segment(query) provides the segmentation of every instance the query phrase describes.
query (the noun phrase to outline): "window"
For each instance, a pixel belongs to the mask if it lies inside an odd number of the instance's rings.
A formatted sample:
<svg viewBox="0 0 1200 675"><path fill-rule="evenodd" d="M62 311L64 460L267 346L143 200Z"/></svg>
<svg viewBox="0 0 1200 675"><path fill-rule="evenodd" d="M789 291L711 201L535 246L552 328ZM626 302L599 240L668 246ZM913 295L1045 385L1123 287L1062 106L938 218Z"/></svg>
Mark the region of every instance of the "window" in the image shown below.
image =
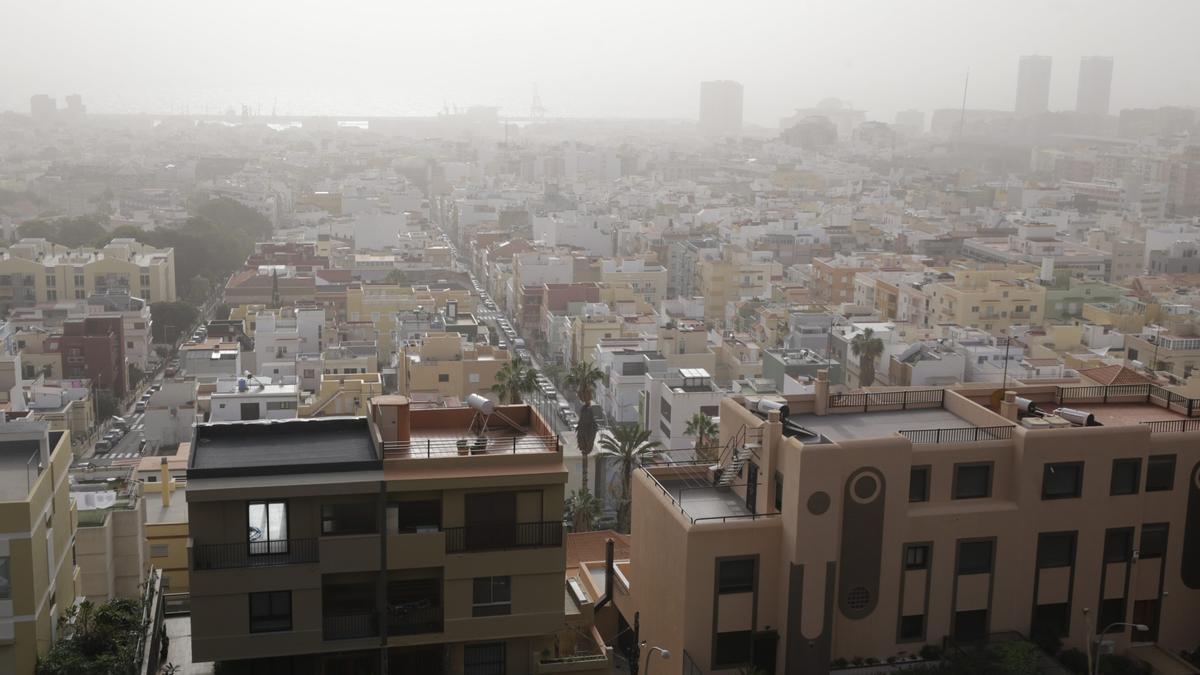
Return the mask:
<svg viewBox="0 0 1200 675"><path fill-rule="evenodd" d="M374 503L365 501L359 502L332 504L323 504L321 508L322 526L322 535L340 535L363 534L376 532L376 507Z"/></svg>
<svg viewBox="0 0 1200 675"><path fill-rule="evenodd" d="M291 591L273 591L253 593L249 594L249 628L251 633L262 632L291 631L292 626Z"/></svg>
<svg viewBox="0 0 1200 675"><path fill-rule="evenodd" d="M914 570L927 569L929 565L930 546L927 544L911 544L906 546L904 568L906 570Z"/></svg>
<svg viewBox="0 0 1200 675"><path fill-rule="evenodd" d="M1109 628L1114 624L1125 622L1126 606L1126 602L1124 598L1115 598L1111 599L1102 599L1100 606L1100 611L1095 629L1098 633L1108 627L1108 633L1120 633L1125 630L1125 626L1120 626Z"/></svg>
<svg viewBox="0 0 1200 675"><path fill-rule="evenodd" d="M1154 524L1146 524L1142 526L1139 548L1139 559L1161 558L1165 555L1167 543L1168 523L1156 523Z"/></svg>
<svg viewBox="0 0 1200 675"><path fill-rule="evenodd" d="M671 406L665 398L660 398L660 407L661 415L666 421L671 421Z"/></svg>
<svg viewBox="0 0 1200 675"><path fill-rule="evenodd" d="M441 505L440 500L426 500L424 501L408 501L389 504L387 510L387 529L389 533L411 533L436 532L440 530Z"/></svg>
<svg viewBox="0 0 1200 675"><path fill-rule="evenodd" d="M248 533L249 551L251 555L287 552L287 502L278 501L276 502L249 502L248 507Z"/></svg>
<svg viewBox="0 0 1200 675"><path fill-rule="evenodd" d="M733 631L731 632L717 633L714 644L713 661L712 665L713 669L728 668L749 664L751 653L752 631Z"/></svg>
<svg viewBox="0 0 1200 675"><path fill-rule="evenodd" d="M1037 568L1042 569L1049 568L1070 567L1074 560L1076 536L1076 532L1039 533L1037 555Z"/></svg>
<svg viewBox="0 0 1200 675"><path fill-rule="evenodd" d="M52 275L46 275L45 280L46 286L52 288L56 286L56 277Z"/></svg>
<svg viewBox="0 0 1200 675"><path fill-rule="evenodd" d="M1110 495L1122 495L1137 494L1139 490L1141 462L1141 458L1131 458L1127 459L1113 459L1110 485Z"/></svg>
<svg viewBox="0 0 1200 675"><path fill-rule="evenodd" d="M991 479L992 463L978 463L976 464L955 464L954 488L953 493L955 499L987 498L991 496Z"/></svg>
<svg viewBox="0 0 1200 675"><path fill-rule="evenodd" d="M267 411L290 410L296 409L296 401L269 401L267 404Z"/></svg>
<svg viewBox="0 0 1200 675"><path fill-rule="evenodd" d="M470 373L468 376L468 383L476 384L480 382L480 374L476 373Z"/></svg>
<svg viewBox="0 0 1200 675"><path fill-rule="evenodd" d="M1150 456L1147 462L1146 483L1145 490L1149 492L1156 491L1167 491L1173 489L1176 457L1174 455Z"/></svg>
<svg viewBox="0 0 1200 675"><path fill-rule="evenodd" d="M506 644L502 641L492 643L470 644L464 646L464 675L505 675L506 669Z"/></svg>
<svg viewBox="0 0 1200 675"><path fill-rule="evenodd" d="M753 592L755 585L757 558L742 558L717 560L718 594L728 594Z"/></svg>
<svg viewBox="0 0 1200 675"><path fill-rule="evenodd" d="M959 541L957 572L961 575L980 574L990 573L992 569L992 563L994 542L990 540L978 540L974 541Z"/></svg>
<svg viewBox="0 0 1200 675"><path fill-rule="evenodd" d="M1126 562L1130 560L1133 547L1133 528L1119 528L1107 530L1105 535L1104 550L1104 563Z"/></svg>
<svg viewBox="0 0 1200 675"><path fill-rule="evenodd" d="M899 639L903 641L924 639L924 615L901 616L899 628Z"/></svg>
<svg viewBox="0 0 1200 675"><path fill-rule="evenodd" d="M987 636L987 626L988 614L987 609L973 610L959 611L955 613L952 637L957 641L966 642L981 640Z"/></svg>
<svg viewBox="0 0 1200 675"><path fill-rule="evenodd" d="M1048 463L1044 465L1042 498L1046 500L1076 498L1081 496L1082 486L1083 462L1067 462L1065 463Z"/></svg>
<svg viewBox="0 0 1200 675"><path fill-rule="evenodd" d="M47 290L47 300L52 301L57 300L57 290Z"/></svg>
<svg viewBox="0 0 1200 675"><path fill-rule="evenodd" d="M909 498L909 502L924 502L929 501L930 495L931 466L918 466L911 468L910 473Z"/></svg>
<svg viewBox="0 0 1200 675"><path fill-rule="evenodd" d="M474 578L472 612L475 617L506 615L511 614L511 577L507 576L495 576Z"/></svg>
<svg viewBox="0 0 1200 675"><path fill-rule="evenodd" d="M168 556L168 545L164 544L152 544L150 547L150 556L156 558L160 558Z"/></svg>
<svg viewBox="0 0 1200 675"><path fill-rule="evenodd" d="M781 473L777 471L774 477L775 490L774 499L774 507L776 512L782 512L783 500L783 477Z"/></svg>
<svg viewBox="0 0 1200 675"><path fill-rule="evenodd" d="M0 599L6 599L11 597L11 574L10 559L7 555L0 557Z"/></svg>
<svg viewBox="0 0 1200 675"><path fill-rule="evenodd" d="M450 378L449 373L438 373L438 383L444 383L449 382Z"/></svg>

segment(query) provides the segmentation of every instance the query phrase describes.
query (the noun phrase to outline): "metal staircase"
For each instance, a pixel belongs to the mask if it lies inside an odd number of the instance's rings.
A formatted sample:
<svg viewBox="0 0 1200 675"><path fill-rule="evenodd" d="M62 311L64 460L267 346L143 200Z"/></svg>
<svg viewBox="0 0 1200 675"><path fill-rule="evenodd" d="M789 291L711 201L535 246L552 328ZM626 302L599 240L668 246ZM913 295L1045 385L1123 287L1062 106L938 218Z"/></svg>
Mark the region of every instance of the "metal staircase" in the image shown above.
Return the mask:
<svg viewBox="0 0 1200 675"><path fill-rule="evenodd" d="M713 467L714 471L719 471L719 476L713 485L717 487L728 487L732 485L748 459L758 454L757 450L761 447L761 443L748 440L748 428L744 425L726 442L718 462Z"/></svg>

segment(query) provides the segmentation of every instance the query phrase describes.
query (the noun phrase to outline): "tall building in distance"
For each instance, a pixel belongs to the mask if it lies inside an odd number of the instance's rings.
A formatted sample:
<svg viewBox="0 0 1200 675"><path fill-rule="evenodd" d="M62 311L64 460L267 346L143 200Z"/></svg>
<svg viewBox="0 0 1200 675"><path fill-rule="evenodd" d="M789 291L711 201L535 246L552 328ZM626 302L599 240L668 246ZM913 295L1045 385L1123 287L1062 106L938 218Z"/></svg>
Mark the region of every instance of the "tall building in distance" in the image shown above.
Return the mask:
<svg viewBox="0 0 1200 675"><path fill-rule="evenodd" d="M1089 115L1107 115L1109 111L1113 65L1113 57L1101 56L1082 57L1080 68L1077 92L1076 112Z"/></svg>
<svg viewBox="0 0 1200 675"><path fill-rule="evenodd" d="M1047 112L1048 108L1052 62L1051 57L1038 55L1026 55L1020 56L1015 107L1015 111L1018 116L1032 116Z"/></svg>
<svg viewBox="0 0 1200 675"><path fill-rule="evenodd" d="M702 135L712 137L721 137L741 134L743 109L743 87L739 82L724 80L702 82L700 96L699 130Z"/></svg>
<svg viewBox="0 0 1200 675"><path fill-rule="evenodd" d="M40 122L45 122L53 120L56 112L56 103L55 98L44 94L38 94L31 97L30 102L30 115L33 120Z"/></svg>

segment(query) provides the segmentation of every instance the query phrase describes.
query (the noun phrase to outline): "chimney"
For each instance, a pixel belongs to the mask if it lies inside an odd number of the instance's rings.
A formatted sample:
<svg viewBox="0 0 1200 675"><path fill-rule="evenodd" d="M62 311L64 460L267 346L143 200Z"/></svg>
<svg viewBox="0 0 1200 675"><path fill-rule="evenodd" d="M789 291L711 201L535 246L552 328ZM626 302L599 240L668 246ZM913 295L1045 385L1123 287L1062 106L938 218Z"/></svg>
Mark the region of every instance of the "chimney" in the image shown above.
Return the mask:
<svg viewBox="0 0 1200 675"><path fill-rule="evenodd" d="M1018 422L1018 416L1019 408L1015 400L1017 394L1013 391L1005 391L1003 399L1000 404L999 414L1006 419L1014 422Z"/></svg>
<svg viewBox="0 0 1200 675"><path fill-rule="evenodd" d="M164 509L170 506L171 495L173 490L172 480L169 471L167 457L162 457L160 464L160 478L162 493L162 505Z"/></svg>
<svg viewBox="0 0 1200 675"><path fill-rule="evenodd" d="M828 369L821 369L817 371L817 378L814 384L814 413L817 415L826 415L829 395Z"/></svg>
<svg viewBox="0 0 1200 675"><path fill-rule="evenodd" d="M615 544L613 538L607 538L606 543L605 576L604 585L604 595L594 604L594 611L597 611L612 600L613 582L615 574L614 559L614 552Z"/></svg>

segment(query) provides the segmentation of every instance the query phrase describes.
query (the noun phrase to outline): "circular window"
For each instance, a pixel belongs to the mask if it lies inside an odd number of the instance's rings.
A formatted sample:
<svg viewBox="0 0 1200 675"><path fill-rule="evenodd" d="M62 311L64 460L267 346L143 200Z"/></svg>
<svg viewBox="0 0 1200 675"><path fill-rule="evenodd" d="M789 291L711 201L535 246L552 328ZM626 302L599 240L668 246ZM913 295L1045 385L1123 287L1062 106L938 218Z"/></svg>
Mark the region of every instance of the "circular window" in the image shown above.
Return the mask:
<svg viewBox="0 0 1200 675"><path fill-rule="evenodd" d="M823 491L817 491L812 494L807 501L807 507L810 513L814 515L822 515L830 508L831 500L829 494Z"/></svg>
<svg viewBox="0 0 1200 675"><path fill-rule="evenodd" d="M861 586L851 589L848 593L846 599L846 604L848 608L855 610L861 610L867 608L870 602L871 595L869 590Z"/></svg>
<svg viewBox="0 0 1200 675"><path fill-rule="evenodd" d="M863 469L856 475L852 476L849 486L851 499L860 504L866 504L876 499L880 494L882 486L882 480L875 470L869 469Z"/></svg>

